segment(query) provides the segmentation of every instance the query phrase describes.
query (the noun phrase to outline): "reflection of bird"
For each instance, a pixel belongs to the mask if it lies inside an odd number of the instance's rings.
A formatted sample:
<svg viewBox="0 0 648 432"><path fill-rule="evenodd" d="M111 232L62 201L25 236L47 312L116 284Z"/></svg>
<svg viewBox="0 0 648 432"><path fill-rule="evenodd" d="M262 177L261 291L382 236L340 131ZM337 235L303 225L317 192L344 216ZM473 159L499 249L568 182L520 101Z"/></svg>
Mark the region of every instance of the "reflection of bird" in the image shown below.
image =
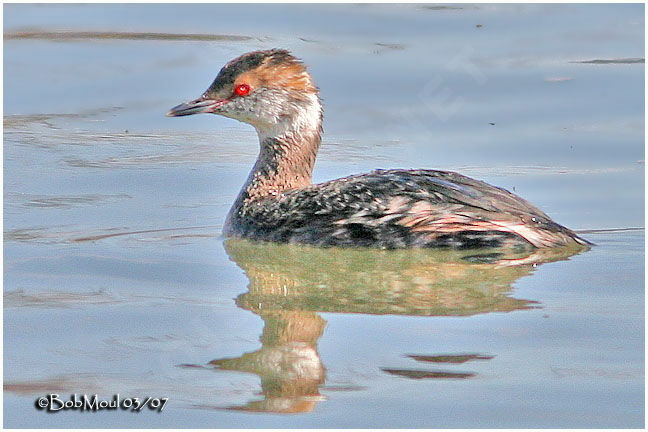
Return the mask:
<svg viewBox="0 0 648 432"><path fill-rule="evenodd" d="M322 397L319 390L326 380L326 372L317 350L317 344L326 324L317 312L385 314L412 316L465 316L494 312L506 312L537 307L537 302L510 297L512 283L521 277L531 274L536 264L564 259L577 252L580 248L549 248L528 252L495 252L443 250L405 250L379 251L362 248L319 248L231 239L224 242L229 258L244 271L249 281L248 291L235 299L238 306L259 315L265 323L261 338L262 348L239 357L215 359L210 364L218 369L252 373L260 376L263 398L227 409L287 413L311 411ZM472 377L475 373L444 368L431 370L382 368L384 373L416 379L464 379ZM440 355L408 354L410 358L419 362L446 364L489 359L493 357L470 353L450 354Z"/></svg>
<svg viewBox="0 0 648 432"><path fill-rule="evenodd" d="M322 111L317 88L302 63L285 50L254 51L235 59L223 67L213 83L200 98L170 109L168 116L181 116L199 113L214 113L251 124L258 132L261 150L253 170L229 213L224 231L226 235L285 242L346 246L370 246L392 248L415 247L450 247L519 246L552 247L573 243L588 244L572 231L554 222L545 214L523 199L505 190L452 172L425 170L381 170L313 185L311 181L314 162L320 143Z"/></svg>
<svg viewBox="0 0 648 432"><path fill-rule="evenodd" d="M578 252L580 248L554 248L507 254L501 253L479 254L483 251L430 250L422 249L379 251L363 248L319 248L306 246L253 242L241 239L229 239L224 243L228 255L245 273L249 281L248 291L237 298L237 306L258 313L273 311L302 311L405 315L418 316L466 316L491 312L502 312L532 308L535 302L510 297L513 282L533 272L537 264L565 259Z"/></svg>
<svg viewBox="0 0 648 432"><path fill-rule="evenodd" d="M230 409L252 411L262 411L292 413L312 411L318 401L322 399L318 389L325 381L325 369L317 351L317 341L322 335L326 322L314 312L291 312L274 311L260 314L265 323L261 340L263 347L255 352L247 353L237 358L214 359L210 364L222 369L253 373L260 376L264 399L253 401L242 407L230 407Z"/></svg>

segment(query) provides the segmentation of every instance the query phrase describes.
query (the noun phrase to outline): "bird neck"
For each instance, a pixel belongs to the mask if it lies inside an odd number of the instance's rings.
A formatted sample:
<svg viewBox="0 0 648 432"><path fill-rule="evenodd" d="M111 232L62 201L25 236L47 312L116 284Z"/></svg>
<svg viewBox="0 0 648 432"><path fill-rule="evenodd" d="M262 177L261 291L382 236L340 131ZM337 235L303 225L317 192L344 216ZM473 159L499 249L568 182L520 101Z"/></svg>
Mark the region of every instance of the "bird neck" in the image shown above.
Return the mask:
<svg viewBox="0 0 648 432"><path fill-rule="evenodd" d="M317 94L312 97L301 101L299 109L290 116L282 116L270 126L256 126L260 144L260 152L255 164L241 193L246 198L253 199L261 197L277 195L286 190L306 187L312 183L312 173L321 138L322 109Z"/></svg>
<svg viewBox="0 0 648 432"><path fill-rule="evenodd" d="M254 125L259 136L260 152L253 168L248 178L228 214L224 227L224 232L232 234L236 232L246 211L255 200L278 196L283 192L287 190L307 187L312 184L312 172L321 140L322 109L318 98L315 94L308 102L301 105L301 109L291 115L277 116L278 120L270 125Z"/></svg>
<svg viewBox="0 0 648 432"><path fill-rule="evenodd" d="M244 187L242 193L251 199L276 195L286 190L305 187L312 183L312 172L320 141L319 134L306 137L293 135L263 138L260 143L261 147L260 153Z"/></svg>

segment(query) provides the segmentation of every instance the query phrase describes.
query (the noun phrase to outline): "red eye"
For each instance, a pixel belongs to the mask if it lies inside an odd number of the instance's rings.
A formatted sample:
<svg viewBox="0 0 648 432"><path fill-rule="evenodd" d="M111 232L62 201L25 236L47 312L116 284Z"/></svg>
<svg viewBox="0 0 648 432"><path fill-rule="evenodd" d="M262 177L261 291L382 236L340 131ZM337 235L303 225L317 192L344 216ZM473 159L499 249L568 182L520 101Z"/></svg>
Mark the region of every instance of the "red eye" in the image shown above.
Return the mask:
<svg viewBox="0 0 648 432"><path fill-rule="evenodd" d="M244 96L248 94L250 90L250 86L247 84L241 84L237 86L236 86L234 91L235 91L236 94L240 96Z"/></svg>

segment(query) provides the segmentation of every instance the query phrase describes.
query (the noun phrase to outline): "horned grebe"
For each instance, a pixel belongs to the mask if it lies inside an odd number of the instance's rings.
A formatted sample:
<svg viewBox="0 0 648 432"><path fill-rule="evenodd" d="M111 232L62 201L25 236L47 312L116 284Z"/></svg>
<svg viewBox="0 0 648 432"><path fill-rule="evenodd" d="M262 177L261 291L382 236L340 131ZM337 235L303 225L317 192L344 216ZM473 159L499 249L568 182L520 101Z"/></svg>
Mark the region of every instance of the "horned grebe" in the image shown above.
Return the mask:
<svg viewBox="0 0 648 432"><path fill-rule="evenodd" d="M261 153L228 215L223 232L225 236L325 246L363 246L387 248L428 247L448 247L459 248L513 246L552 247L589 243L570 230L556 223L530 203L504 189L448 171L418 170L378 170L365 174L351 176L319 184L312 184L312 172L322 133L322 108L317 88L302 62L283 49L249 52L226 64L208 89L198 99L171 108L167 116L182 116L200 113L213 113L251 124L258 132Z"/></svg>

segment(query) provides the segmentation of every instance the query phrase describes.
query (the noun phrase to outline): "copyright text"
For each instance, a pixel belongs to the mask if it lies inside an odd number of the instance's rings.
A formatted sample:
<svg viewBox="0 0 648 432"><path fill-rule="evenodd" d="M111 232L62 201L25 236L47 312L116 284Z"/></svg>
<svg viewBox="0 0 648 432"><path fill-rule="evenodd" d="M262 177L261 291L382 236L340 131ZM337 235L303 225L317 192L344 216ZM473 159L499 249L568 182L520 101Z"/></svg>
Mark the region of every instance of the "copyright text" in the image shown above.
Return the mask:
<svg viewBox="0 0 648 432"><path fill-rule="evenodd" d="M125 411L140 412L146 407L151 411L162 412L169 398L165 397L159 398L149 397L141 398L133 397L123 398L118 394L113 395L112 399L100 399L97 394L91 395L84 394L80 395L75 393L71 395L66 401L57 394L49 394L38 398L35 402L35 407L39 410L44 410L50 413L69 410L76 411L89 411L94 412L102 410L115 410L120 409Z"/></svg>

